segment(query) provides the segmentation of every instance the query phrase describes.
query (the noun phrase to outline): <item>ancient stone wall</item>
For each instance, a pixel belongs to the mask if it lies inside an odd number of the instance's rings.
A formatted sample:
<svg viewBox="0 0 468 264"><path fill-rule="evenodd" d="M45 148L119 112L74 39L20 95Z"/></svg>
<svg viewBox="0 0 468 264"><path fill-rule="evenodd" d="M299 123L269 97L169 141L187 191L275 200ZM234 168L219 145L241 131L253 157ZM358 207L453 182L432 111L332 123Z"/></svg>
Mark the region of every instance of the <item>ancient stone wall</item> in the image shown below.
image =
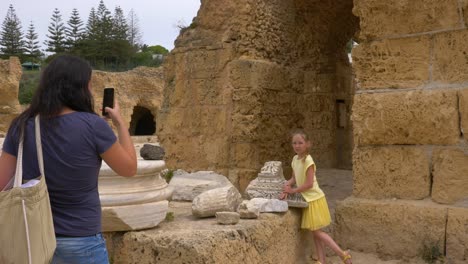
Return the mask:
<svg viewBox="0 0 468 264"><path fill-rule="evenodd" d="M468 214L466 203L468 196L468 153L466 132L468 127L468 58L468 28L468 1L449 0L387 1L355 0L353 12L360 18L360 33L359 46L353 50L353 65L358 83L353 108L354 139L355 147L353 154L354 182L353 198L348 199L337 208L337 222L336 235L343 246L367 252L377 252L383 257L396 258L421 256L427 248L436 249L446 253L449 263L465 263L468 259L468 233L466 229Z"/></svg>
<svg viewBox="0 0 468 264"><path fill-rule="evenodd" d="M167 150L167 163L169 168L182 168L188 170L215 170L229 177L232 182L243 190L256 175L262 164L269 160L281 160L288 165L293 154L289 142L289 133L292 128L302 127L310 134L313 144L312 153L320 167L336 167L339 159L346 160L349 168L352 147L350 124L343 128L342 157L337 156L337 117L336 102L341 99L349 109L352 91L351 71L344 47L357 28L357 20L351 13L352 1L315 1L295 0L255 1L251 0L225 1L202 1L198 15L187 29L183 30L165 64L166 84L163 106L158 120L160 124L158 132L162 144ZM349 117L349 111L345 111L344 116Z"/></svg>
<svg viewBox="0 0 468 264"><path fill-rule="evenodd" d="M111 87L115 88L115 97L119 103L122 116L129 126L131 135L136 135L134 131L138 130L138 122L145 118L144 114L148 115L149 122L154 122L157 128L156 119L161 106L162 96L162 92L164 83L163 73L161 68L139 67L126 72L113 72L93 71L92 80L91 84L95 103L95 111L101 114L103 91L104 87ZM155 129L152 133L144 135L152 135L156 133Z"/></svg>
<svg viewBox="0 0 468 264"><path fill-rule="evenodd" d="M3 136L7 131L11 121L15 117L21 112L21 108L18 99L19 84L22 73L21 63L17 57L12 57L8 60L0 60L0 128L0 136Z"/></svg>

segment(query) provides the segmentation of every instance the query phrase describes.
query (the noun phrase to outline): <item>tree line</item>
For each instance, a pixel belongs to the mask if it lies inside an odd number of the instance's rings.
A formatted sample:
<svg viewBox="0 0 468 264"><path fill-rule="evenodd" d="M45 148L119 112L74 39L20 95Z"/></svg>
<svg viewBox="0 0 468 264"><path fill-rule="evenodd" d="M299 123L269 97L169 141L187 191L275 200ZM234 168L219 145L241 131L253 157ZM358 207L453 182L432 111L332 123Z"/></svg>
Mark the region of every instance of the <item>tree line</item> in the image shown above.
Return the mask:
<svg viewBox="0 0 468 264"><path fill-rule="evenodd" d="M124 11L119 6L115 7L113 13L105 6L104 1L100 0L98 8L91 8L86 24L81 18L77 8L73 9L68 20L64 21L58 8L54 8L44 44L49 55L46 59L46 62L58 54L71 54L79 56L89 61L95 69L110 70L125 70L139 65L158 66L161 62L160 56L153 60L153 54L165 54L169 51L160 45L148 47L142 44L142 34L140 30L138 17L132 8L125 18ZM12 56L18 56L22 62L26 61L39 62L44 58L44 53L41 51L35 27L32 20L24 34L22 30L21 22L17 15L13 5L10 5L2 25L0 36L0 57L5 58Z"/></svg>

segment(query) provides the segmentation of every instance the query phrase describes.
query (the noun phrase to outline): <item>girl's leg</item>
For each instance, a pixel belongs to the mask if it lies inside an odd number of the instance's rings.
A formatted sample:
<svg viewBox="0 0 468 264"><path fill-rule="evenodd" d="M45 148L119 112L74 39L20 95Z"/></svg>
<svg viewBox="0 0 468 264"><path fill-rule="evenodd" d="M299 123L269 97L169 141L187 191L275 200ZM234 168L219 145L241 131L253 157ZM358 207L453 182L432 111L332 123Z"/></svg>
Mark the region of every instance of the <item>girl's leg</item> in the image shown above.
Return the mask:
<svg viewBox="0 0 468 264"><path fill-rule="evenodd" d="M315 247L316 249L317 257L321 264L325 264L325 249L323 244L320 238L321 237L316 236L316 231L312 231L313 236L314 240Z"/></svg>
<svg viewBox="0 0 468 264"><path fill-rule="evenodd" d="M320 230L316 230L318 231L314 231L314 236L318 236L316 237L325 245L331 248L336 254L342 258L347 254L347 253L342 250L330 236L326 233ZM351 263L351 261L349 261L346 263Z"/></svg>

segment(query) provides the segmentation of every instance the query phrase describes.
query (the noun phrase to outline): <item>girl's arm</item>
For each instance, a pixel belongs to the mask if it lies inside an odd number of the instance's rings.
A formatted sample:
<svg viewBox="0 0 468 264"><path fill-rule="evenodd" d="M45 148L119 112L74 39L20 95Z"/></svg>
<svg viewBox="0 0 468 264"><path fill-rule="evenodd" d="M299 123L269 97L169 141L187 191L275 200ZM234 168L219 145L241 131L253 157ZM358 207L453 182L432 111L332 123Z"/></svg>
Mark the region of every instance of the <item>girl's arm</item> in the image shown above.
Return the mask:
<svg viewBox="0 0 468 264"><path fill-rule="evenodd" d="M0 191L3 190L3 189L14 175L16 170L16 157L10 154L3 151L1 154L0 159Z"/></svg>
<svg viewBox="0 0 468 264"><path fill-rule="evenodd" d="M286 181L285 185L287 185L291 186L295 184L296 183L294 171L292 171L292 175L290 179L287 181Z"/></svg>
<svg viewBox="0 0 468 264"><path fill-rule="evenodd" d="M311 188L313 185L315 175L315 171L314 166L309 166L309 167L306 172L306 180L303 185L299 186L298 187L293 189L289 186L285 186L285 190L283 190L287 193L295 193L302 192L306 190Z"/></svg>

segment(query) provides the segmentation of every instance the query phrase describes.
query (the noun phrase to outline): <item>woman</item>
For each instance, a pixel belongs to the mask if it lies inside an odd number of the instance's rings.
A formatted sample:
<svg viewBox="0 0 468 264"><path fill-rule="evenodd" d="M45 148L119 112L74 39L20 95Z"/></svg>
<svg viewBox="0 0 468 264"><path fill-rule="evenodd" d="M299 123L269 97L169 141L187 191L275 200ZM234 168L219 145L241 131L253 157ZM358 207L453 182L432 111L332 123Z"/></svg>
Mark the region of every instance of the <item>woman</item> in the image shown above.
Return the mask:
<svg viewBox="0 0 468 264"><path fill-rule="evenodd" d="M38 88L33 97L31 105L12 122L4 142L3 151L0 157L0 191L15 174L17 152L19 143L20 131L24 128L23 179L28 180L36 178L40 175L37 159L34 131L34 117L40 114L40 121L45 174L51 205L57 242L53 263L89 263L90 259L94 259L95 263L109 263L104 239L101 234L101 210L98 189L98 174L103 160L119 175L131 177L135 174L137 165L135 150L127 128L121 117L117 101L114 108L105 108L118 132L118 140L105 120L94 112L90 83L92 70L87 62L75 56L63 55L54 59L43 71Z"/></svg>

